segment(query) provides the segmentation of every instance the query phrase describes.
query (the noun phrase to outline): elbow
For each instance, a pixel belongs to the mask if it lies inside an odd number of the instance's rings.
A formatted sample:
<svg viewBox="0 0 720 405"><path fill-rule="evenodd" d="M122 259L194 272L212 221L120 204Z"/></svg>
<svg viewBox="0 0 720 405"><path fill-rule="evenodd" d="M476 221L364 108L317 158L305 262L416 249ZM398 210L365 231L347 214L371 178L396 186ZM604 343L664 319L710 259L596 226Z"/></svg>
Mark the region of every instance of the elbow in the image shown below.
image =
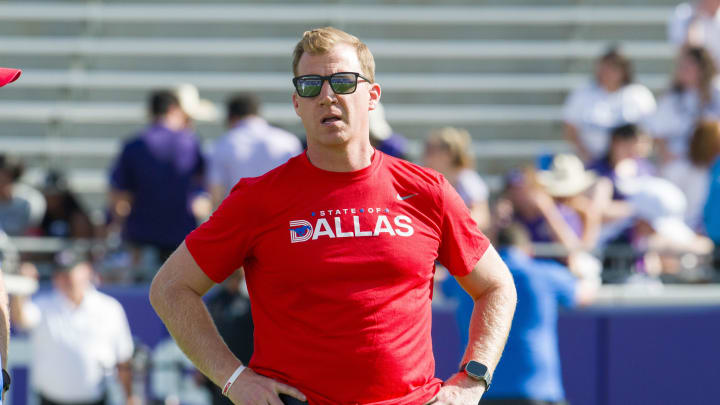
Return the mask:
<svg viewBox="0 0 720 405"><path fill-rule="evenodd" d="M167 283L162 281L162 268L154 278L151 284L149 292L149 300L151 305L155 311L160 316L166 300L167 292Z"/></svg>

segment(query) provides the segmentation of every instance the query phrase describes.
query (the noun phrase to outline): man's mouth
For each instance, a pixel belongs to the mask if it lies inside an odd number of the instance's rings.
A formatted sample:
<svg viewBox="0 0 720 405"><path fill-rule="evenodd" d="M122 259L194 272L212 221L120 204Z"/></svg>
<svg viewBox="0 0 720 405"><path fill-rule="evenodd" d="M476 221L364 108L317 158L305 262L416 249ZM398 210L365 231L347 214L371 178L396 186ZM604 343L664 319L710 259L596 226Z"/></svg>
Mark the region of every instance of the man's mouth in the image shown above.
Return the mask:
<svg viewBox="0 0 720 405"><path fill-rule="evenodd" d="M330 115L323 117L322 121L321 121L323 125L328 125L341 121L341 120L340 116L336 115Z"/></svg>

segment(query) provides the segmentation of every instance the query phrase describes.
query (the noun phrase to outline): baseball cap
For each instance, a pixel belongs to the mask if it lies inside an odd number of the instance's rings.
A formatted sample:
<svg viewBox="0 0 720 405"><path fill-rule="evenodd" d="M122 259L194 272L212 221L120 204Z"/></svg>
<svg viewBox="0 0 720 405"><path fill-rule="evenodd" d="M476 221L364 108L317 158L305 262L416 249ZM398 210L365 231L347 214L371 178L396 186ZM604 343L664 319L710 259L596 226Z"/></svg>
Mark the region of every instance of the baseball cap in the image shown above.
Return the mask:
<svg viewBox="0 0 720 405"><path fill-rule="evenodd" d="M89 262L90 258L87 250L74 247L70 248L67 248L60 251L54 256L54 265L53 272L65 272L69 271L79 264L85 262Z"/></svg>
<svg viewBox="0 0 720 405"><path fill-rule="evenodd" d="M0 67L0 87L8 84L13 82L18 79L22 75L22 71L18 69Z"/></svg>

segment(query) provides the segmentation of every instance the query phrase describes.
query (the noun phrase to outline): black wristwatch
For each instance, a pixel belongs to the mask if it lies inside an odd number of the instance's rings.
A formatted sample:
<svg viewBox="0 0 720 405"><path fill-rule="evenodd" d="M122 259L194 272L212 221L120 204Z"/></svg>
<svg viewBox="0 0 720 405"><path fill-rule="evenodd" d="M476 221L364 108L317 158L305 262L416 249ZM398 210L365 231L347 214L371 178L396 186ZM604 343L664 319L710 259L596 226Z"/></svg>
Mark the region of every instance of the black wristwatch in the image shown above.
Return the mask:
<svg viewBox="0 0 720 405"><path fill-rule="evenodd" d="M479 362L471 360L460 367L460 372L465 372L471 379L476 381L485 383L485 392L489 389L492 377L489 370L487 366Z"/></svg>
<svg viewBox="0 0 720 405"><path fill-rule="evenodd" d="M7 392L11 384L11 378L8 372L3 368L2 371L3 384L2 391L3 389L2 393Z"/></svg>

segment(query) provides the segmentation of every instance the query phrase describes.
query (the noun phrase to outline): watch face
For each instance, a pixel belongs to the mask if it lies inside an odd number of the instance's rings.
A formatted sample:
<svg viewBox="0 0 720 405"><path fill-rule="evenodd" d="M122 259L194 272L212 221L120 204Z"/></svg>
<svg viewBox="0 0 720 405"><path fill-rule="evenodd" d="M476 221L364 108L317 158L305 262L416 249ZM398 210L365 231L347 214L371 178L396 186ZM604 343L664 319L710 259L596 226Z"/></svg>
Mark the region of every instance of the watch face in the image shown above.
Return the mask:
<svg viewBox="0 0 720 405"><path fill-rule="evenodd" d="M470 375L477 378L484 378L488 371L487 367L481 363L474 361L470 361L466 366L466 372Z"/></svg>

